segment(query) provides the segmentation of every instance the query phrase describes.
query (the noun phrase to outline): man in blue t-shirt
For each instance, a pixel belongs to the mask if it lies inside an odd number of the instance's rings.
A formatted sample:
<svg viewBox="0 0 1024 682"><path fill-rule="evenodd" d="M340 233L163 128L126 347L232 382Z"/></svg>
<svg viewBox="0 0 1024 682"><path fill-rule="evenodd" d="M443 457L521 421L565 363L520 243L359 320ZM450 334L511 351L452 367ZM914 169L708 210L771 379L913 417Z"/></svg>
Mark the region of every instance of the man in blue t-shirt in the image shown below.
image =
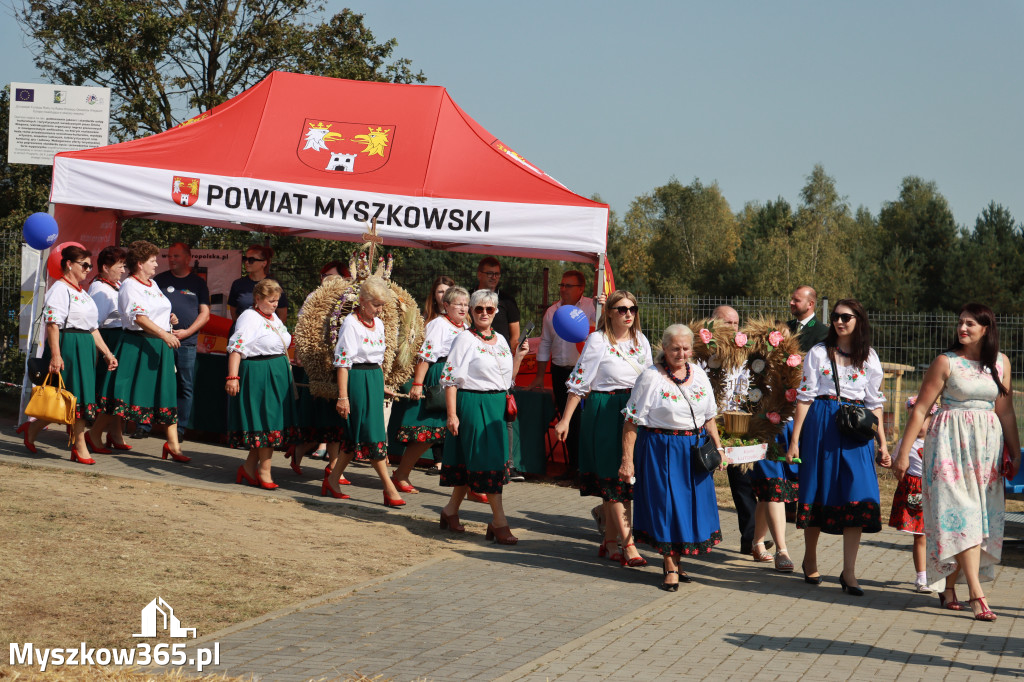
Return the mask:
<svg viewBox="0 0 1024 682"><path fill-rule="evenodd" d="M172 333L180 340L180 347L174 351L175 355L177 386L178 428L179 436L190 421L193 393L194 371L197 346L197 334L210 318L210 297L206 281L191 270L192 261L190 247L182 243L175 243L168 250L169 270L155 275L154 280L172 304L172 312L178 318Z"/></svg>

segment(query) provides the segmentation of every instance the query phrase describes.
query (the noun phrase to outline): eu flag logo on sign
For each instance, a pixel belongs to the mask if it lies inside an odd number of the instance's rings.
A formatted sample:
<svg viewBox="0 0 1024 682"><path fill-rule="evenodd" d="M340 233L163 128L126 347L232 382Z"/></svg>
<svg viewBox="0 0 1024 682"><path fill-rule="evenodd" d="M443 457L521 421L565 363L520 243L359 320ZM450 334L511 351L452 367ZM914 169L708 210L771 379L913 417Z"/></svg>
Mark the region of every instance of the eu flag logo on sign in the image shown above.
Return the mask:
<svg viewBox="0 0 1024 682"><path fill-rule="evenodd" d="M15 100L21 102L34 102L34 89L26 88L16 88L15 96Z"/></svg>

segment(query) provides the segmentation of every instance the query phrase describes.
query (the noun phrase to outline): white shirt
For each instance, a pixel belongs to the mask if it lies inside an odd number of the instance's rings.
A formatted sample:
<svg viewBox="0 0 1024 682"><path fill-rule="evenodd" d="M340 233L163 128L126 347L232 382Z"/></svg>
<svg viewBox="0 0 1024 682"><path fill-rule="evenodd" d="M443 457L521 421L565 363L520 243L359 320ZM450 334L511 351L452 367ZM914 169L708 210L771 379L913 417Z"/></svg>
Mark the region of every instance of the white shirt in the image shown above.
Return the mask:
<svg viewBox="0 0 1024 682"><path fill-rule="evenodd" d="M444 314L433 319L427 324L424 337L424 341L418 354L419 358L427 362L434 363L449 354L452 345L459 334L466 328L464 324L456 327Z"/></svg>
<svg viewBox="0 0 1024 682"><path fill-rule="evenodd" d="M380 364L384 361L385 349L385 330L383 321L375 316L373 329L369 328L358 319L358 314L354 312L346 317L338 333L338 338L334 353L333 367L349 369L355 364Z"/></svg>
<svg viewBox="0 0 1024 682"><path fill-rule="evenodd" d="M167 331L171 331L170 317L172 310L172 305L157 285L151 279L148 287L133 276L122 281L118 297L119 307L123 327L127 330L136 331L144 331L136 322L136 317L141 315L145 316L160 329Z"/></svg>
<svg viewBox="0 0 1024 682"><path fill-rule="evenodd" d="M560 338L555 332L553 325L553 318L555 313L563 304L559 301L552 305L546 310L543 318L541 339L537 352L537 361L550 361L556 365L567 367L575 365L580 356L575 343L568 342ZM596 311L594 299L586 297L582 297L575 305L585 313L591 325L595 325Z"/></svg>
<svg viewBox="0 0 1024 682"><path fill-rule="evenodd" d="M659 371L657 366L648 367L634 385L629 401L622 412L626 420L637 425L652 428L675 430L697 430L707 421L715 418L717 411L713 391L706 373L697 365L690 363L690 368L693 373L692 381L684 387L678 386Z"/></svg>
<svg viewBox="0 0 1024 682"><path fill-rule="evenodd" d="M797 331L798 332L802 329L813 319L814 319L815 315L814 311L811 311L804 319L798 320L798 324Z"/></svg>
<svg viewBox="0 0 1024 682"><path fill-rule="evenodd" d="M624 389L632 389L643 370L653 363L651 348L648 340L642 333L638 333L636 345L629 338L613 345L605 332L593 332L588 337L582 353L565 384L569 392L584 398L590 391L600 391L605 392Z"/></svg>
<svg viewBox="0 0 1024 682"><path fill-rule="evenodd" d="M493 345L485 343L477 336L469 330L464 330L456 338L449 351L448 357L439 383L446 388L452 386L462 389L485 391L507 390L512 386L513 372L513 355L505 338L495 332L497 339Z"/></svg>
<svg viewBox="0 0 1024 682"><path fill-rule="evenodd" d="M97 278L90 285L88 292L94 301L98 310L99 328L103 329L110 328L121 328L122 326L118 302L119 288L115 288Z"/></svg>
<svg viewBox="0 0 1024 682"><path fill-rule="evenodd" d="M97 307L91 297L84 290L73 288L63 278L56 281L47 292L44 300L43 317L45 323L54 323L61 329L69 328L90 331L97 329L98 317Z"/></svg>
<svg viewBox="0 0 1024 682"><path fill-rule="evenodd" d="M914 440L909 453L909 465L906 474L912 476L921 477L923 473L923 461L922 461L924 445L924 441L921 437ZM898 452L901 445L902 439L897 443L893 452Z"/></svg>
<svg viewBox="0 0 1024 682"><path fill-rule="evenodd" d="M841 391L843 400L863 400L866 407L871 410L884 406L885 398L881 390L883 371L875 350L871 349L863 368L857 369L851 366L837 366ZM817 344L809 351L804 359L802 380L797 397L803 401L811 401L820 395L836 396L835 383L832 374L831 365L824 344Z"/></svg>
<svg viewBox="0 0 1024 682"><path fill-rule="evenodd" d="M285 354L291 341L291 336L283 322L274 314L267 318L253 307L242 312L236 320L234 332L228 340L227 353L239 353L243 359L260 356Z"/></svg>

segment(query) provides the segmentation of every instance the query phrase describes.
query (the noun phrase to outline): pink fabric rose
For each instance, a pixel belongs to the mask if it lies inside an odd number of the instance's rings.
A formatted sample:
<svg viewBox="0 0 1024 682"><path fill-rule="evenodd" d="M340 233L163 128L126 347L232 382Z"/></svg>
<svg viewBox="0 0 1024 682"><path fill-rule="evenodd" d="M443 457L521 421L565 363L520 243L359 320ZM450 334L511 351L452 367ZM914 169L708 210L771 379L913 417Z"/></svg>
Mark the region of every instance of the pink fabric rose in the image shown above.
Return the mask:
<svg viewBox="0 0 1024 682"><path fill-rule="evenodd" d="M780 331L776 330L770 333L768 338L769 344L773 347L777 347L783 340L784 336Z"/></svg>
<svg viewBox="0 0 1024 682"><path fill-rule="evenodd" d="M699 332L699 335L703 343L706 344L710 343L713 338L712 332L706 328L702 328Z"/></svg>
<svg viewBox="0 0 1024 682"><path fill-rule="evenodd" d="M791 354L787 359L786 364L790 367L796 367L800 365L802 361L801 357L796 354Z"/></svg>
<svg viewBox="0 0 1024 682"><path fill-rule="evenodd" d="M743 333L737 333L735 337L735 342L738 347L744 347L747 343L747 335Z"/></svg>
<svg viewBox="0 0 1024 682"><path fill-rule="evenodd" d="M798 393L797 389L790 388L785 393L785 397L788 402L793 402L796 400Z"/></svg>
<svg viewBox="0 0 1024 682"><path fill-rule="evenodd" d="M775 412L769 412L766 416L769 421L773 424L778 425L781 421L781 417L779 413Z"/></svg>

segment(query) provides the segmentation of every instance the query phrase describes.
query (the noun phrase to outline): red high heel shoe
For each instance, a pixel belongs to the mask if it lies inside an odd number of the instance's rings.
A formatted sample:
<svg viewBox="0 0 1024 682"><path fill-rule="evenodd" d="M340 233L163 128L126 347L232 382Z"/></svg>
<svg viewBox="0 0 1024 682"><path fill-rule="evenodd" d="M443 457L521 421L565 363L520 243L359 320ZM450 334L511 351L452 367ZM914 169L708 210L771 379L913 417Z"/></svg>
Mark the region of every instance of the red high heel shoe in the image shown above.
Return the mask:
<svg viewBox="0 0 1024 682"><path fill-rule="evenodd" d="M608 558L614 561L621 561L621 554L618 550L617 541L613 540L611 541L606 541L602 542L599 548L598 555L599 558ZM608 549L607 544L616 543L616 551L613 553Z"/></svg>
<svg viewBox="0 0 1024 682"><path fill-rule="evenodd" d="M257 481L246 473L244 469L244 465L240 465L237 471L236 476L236 483L241 484L245 480L249 484L254 486L258 486Z"/></svg>
<svg viewBox="0 0 1024 682"><path fill-rule="evenodd" d="M465 532L465 527L460 522L457 514L447 515L442 507L440 514L440 520L439 527L443 530L447 529L457 533L461 533Z"/></svg>
<svg viewBox="0 0 1024 682"><path fill-rule="evenodd" d="M352 485L351 481L350 481L342 474L339 479L338 485ZM330 465L325 467L325 477L330 475L331 471Z"/></svg>
<svg viewBox="0 0 1024 682"><path fill-rule="evenodd" d="M162 449L162 459L167 459L169 455L174 461L181 462L187 462L191 461L191 458L182 454L176 454L170 449L169 444L165 442Z"/></svg>
<svg viewBox="0 0 1024 682"><path fill-rule="evenodd" d="M295 456L296 449L296 445L290 445L285 454L285 458L290 460L290 466L294 473L299 476L304 476L303 472Z"/></svg>
<svg viewBox="0 0 1024 682"><path fill-rule="evenodd" d="M402 483L392 475L391 480L393 484L399 492L404 493L417 494L418 490L414 486Z"/></svg>
<svg viewBox="0 0 1024 682"><path fill-rule="evenodd" d="M640 556L629 558L626 557L625 550L630 547L635 547L635 543L628 543L623 549L621 560L621 565L624 567L641 567L646 566L648 562L644 557Z"/></svg>
<svg viewBox="0 0 1024 682"><path fill-rule="evenodd" d="M978 621L992 622L997 620L997 615L987 606L986 597L982 596L981 597L969 599L969 603L972 604L977 601L982 610L974 615L974 619Z"/></svg>
<svg viewBox="0 0 1024 682"><path fill-rule="evenodd" d="M271 490L277 489L279 487L277 483L263 481L260 477L258 471L257 471L255 479L256 479L256 485L262 489Z"/></svg>
<svg viewBox="0 0 1024 682"><path fill-rule="evenodd" d="M95 460L91 458L81 456L78 452L76 447L72 447L71 451L70 460L73 462L77 462L82 464L91 465L95 464Z"/></svg>
<svg viewBox="0 0 1024 682"><path fill-rule="evenodd" d="M91 452L98 454L108 454L112 453L112 450L106 448L100 447L95 446L88 431L85 431L84 437L88 448Z"/></svg>
<svg viewBox="0 0 1024 682"><path fill-rule="evenodd" d="M950 610L961 611L966 609L956 598L955 589L952 589L952 597L947 603L944 591L939 592L938 596L940 604L940 608L944 608Z"/></svg>
<svg viewBox="0 0 1024 682"><path fill-rule="evenodd" d="M485 504L489 504L489 500L486 494L477 493L470 490L467 495L468 499L472 501Z"/></svg>
<svg viewBox="0 0 1024 682"><path fill-rule="evenodd" d="M33 454L37 454L37 449L34 444L29 439L28 432L28 428L31 422L27 421L16 429L16 433L24 435L24 445L29 452Z"/></svg>
<svg viewBox="0 0 1024 682"><path fill-rule="evenodd" d="M125 451L132 450L132 446L126 443L120 444L113 442L108 435L105 442L105 446L113 450L120 450Z"/></svg>
<svg viewBox="0 0 1024 682"><path fill-rule="evenodd" d="M509 526L495 528L489 523L485 535L485 539L495 541L499 544L506 545L515 545L519 539L512 534Z"/></svg>
<svg viewBox="0 0 1024 682"><path fill-rule="evenodd" d="M392 500L387 497L387 493L384 491L384 505L387 507L400 507L406 505L406 501L400 498L397 500Z"/></svg>
<svg viewBox="0 0 1024 682"><path fill-rule="evenodd" d="M321 490L321 496L328 496L337 499L350 499L349 495L340 492L333 489L330 484L327 476L325 474Z"/></svg>

